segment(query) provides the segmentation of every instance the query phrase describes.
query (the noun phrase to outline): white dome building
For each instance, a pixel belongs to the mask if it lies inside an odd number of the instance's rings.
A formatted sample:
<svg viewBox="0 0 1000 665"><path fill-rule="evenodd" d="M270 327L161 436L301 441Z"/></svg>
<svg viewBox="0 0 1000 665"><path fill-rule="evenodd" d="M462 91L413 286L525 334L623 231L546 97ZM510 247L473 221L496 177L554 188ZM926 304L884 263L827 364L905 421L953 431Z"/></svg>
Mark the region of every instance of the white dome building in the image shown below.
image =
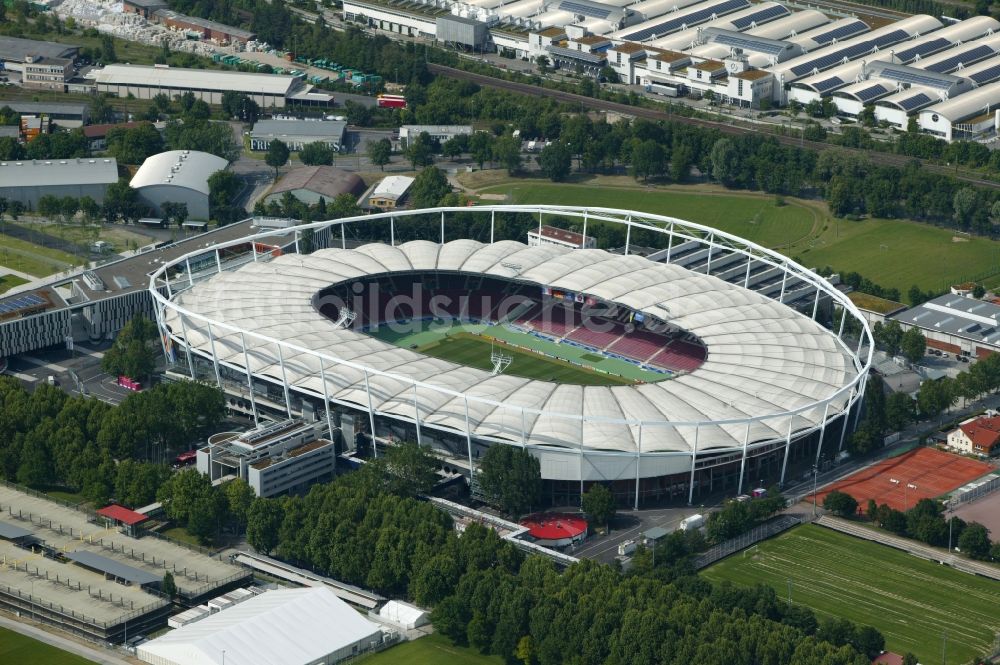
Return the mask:
<svg viewBox="0 0 1000 665"><path fill-rule="evenodd" d="M215 172L226 169L229 161L209 153L186 150L176 150L157 154L146 159L130 182L130 186L138 192L140 201L154 209L156 213L162 215L162 205L167 202L186 203L188 212L188 218L194 220L209 220L209 179Z"/></svg>

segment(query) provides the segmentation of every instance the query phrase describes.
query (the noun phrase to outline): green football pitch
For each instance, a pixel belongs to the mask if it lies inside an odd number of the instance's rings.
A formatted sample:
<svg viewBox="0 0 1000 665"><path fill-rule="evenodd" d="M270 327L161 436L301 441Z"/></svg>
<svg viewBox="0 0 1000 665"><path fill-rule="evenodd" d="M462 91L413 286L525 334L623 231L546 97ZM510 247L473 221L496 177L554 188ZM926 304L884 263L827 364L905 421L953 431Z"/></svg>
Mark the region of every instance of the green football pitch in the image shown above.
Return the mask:
<svg viewBox="0 0 1000 665"><path fill-rule="evenodd" d="M492 354L496 349L513 358L504 374L560 383L595 386L625 385L640 382L653 382L670 378L672 374L648 370L620 359L601 356L580 347L547 340L508 327L436 321L419 323L417 327L400 330L381 329L369 331L371 335L405 348L409 348L427 355L488 371L493 369Z"/></svg>
<svg viewBox="0 0 1000 665"><path fill-rule="evenodd" d="M94 665L92 661L49 645L11 630L0 628L0 663L19 664L58 665Z"/></svg>
<svg viewBox="0 0 1000 665"><path fill-rule="evenodd" d="M941 663L946 632L946 662L950 665L966 663L990 649L1000 626L1000 582L979 577L912 556L904 552L814 525L805 524L726 559L702 572L705 577L714 581L728 580L739 585L770 584L783 599L791 587L791 601L812 608L819 617L845 617L859 624L874 626L886 637L886 649L898 653L913 652L921 663Z"/></svg>

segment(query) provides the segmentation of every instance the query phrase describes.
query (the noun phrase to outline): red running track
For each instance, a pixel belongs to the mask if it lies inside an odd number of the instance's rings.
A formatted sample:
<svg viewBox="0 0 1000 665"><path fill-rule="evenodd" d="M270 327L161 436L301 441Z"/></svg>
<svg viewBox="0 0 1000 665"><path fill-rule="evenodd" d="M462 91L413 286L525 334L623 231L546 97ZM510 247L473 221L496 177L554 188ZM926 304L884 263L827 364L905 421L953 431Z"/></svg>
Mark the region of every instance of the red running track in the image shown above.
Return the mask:
<svg viewBox="0 0 1000 665"><path fill-rule="evenodd" d="M818 492L817 498L820 503L831 490L838 490L846 493L857 499L861 511L865 510L869 499L874 499L879 506L884 503L898 510L910 509L922 498L935 498L947 493L993 470L991 465L932 448L919 448L902 455L884 460L873 466L851 475ZM905 488L906 484L915 485L916 489ZM891 479L899 480L898 484L891 483Z"/></svg>

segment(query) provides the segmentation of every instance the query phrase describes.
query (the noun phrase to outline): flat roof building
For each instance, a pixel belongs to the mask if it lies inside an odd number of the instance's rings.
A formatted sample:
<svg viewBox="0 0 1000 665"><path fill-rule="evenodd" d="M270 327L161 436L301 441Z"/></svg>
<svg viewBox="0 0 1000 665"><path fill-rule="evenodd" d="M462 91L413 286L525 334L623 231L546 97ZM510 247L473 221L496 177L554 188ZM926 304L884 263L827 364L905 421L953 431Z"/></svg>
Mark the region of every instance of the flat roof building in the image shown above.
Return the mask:
<svg viewBox="0 0 1000 665"><path fill-rule="evenodd" d="M322 423L309 423L299 420L286 420L260 426L243 434L219 435L210 440L208 445L197 451L197 469L214 481L229 476L242 478L252 487L258 496L268 497L294 490L304 489L313 483L333 475L336 458L334 442L319 437Z"/></svg>
<svg viewBox="0 0 1000 665"><path fill-rule="evenodd" d="M300 78L284 75L169 67L165 65L136 65L114 64L94 72L97 92L124 97L130 94L139 99L151 99L158 94L173 96L189 92L210 104L221 104L224 92L244 92L263 108L283 108L289 103L325 105L331 103L332 97L324 93L312 92L312 86L304 84Z"/></svg>
<svg viewBox="0 0 1000 665"><path fill-rule="evenodd" d="M0 61L4 62L6 68L20 71L19 65L24 63L31 57L50 59L64 59L73 60L77 57L80 47L75 45L70 45L52 42L33 40L7 36L0 36Z"/></svg>
<svg viewBox="0 0 1000 665"><path fill-rule="evenodd" d="M162 205L167 202L187 204L188 216L195 220L209 220L209 190L208 179L216 172L228 168L227 160L206 152L177 150L157 154L146 159L130 181L130 186L138 192L140 201L152 208L159 215L163 216Z"/></svg>
<svg viewBox="0 0 1000 665"><path fill-rule="evenodd" d="M529 230L528 235L528 246L555 245L576 249L596 247L596 239L590 236L585 236L579 233L545 225L537 229Z"/></svg>
<svg viewBox="0 0 1000 665"><path fill-rule="evenodd" d="M890 317L899 322L904 330L916 327L924 333L928 347L955 354L981 357L1000 350L1000 306L992 303L949 293Z"/></svg>
<svg viewBox="0 0 1000 665"><path fill-rule="evenodd" d="M199 33L203 39L209 40L221 43L238 43L243 44L255 38L255 33L239 28L214 21L182 14L164 7L152 11L152 19L174 29Z"/></svg>
<svg viewBox="0 0 1000 665"><path fill-rule="evenodd" d="M347 124L345 121L289 120L267 119L256 122L250 134L250 145L252 150L259 151L267 150L272 140L279 140L287 144L291 151L300 151L310 143L323 143L336 152L341 149Z"/></svg>
<svg viewBox="0 0 1000 665"><path fill-rule="evenodd" d="M407 176L389 176L384 178L372 188L365 198L368 206L385 210L400 207L403 203L415 179Z"/></svg>
<svg viewBox="0 0 1000 665"><path fill-rule="evenodd" d="M82 126L89 118L88 104L65 102L8 101L0 99L0 107L6 106L22 115L45 115L61 127L73 128Z"/></svg>
<svg viewBox="0 0 1000 665"><path fill-rule="evenodd" d="M295 169L285 174L271 190L265 198L265 202L279 201L285 193L291 193L298 200L309 205L318 204L320 197L329 202L342 194L352 195L355 199L365 191L365 182L357 175L332 166L310 166Z"/></svg>
<svg viewBox="0 0 1000 665"><path fill-rule="evenodd" d="M430 138L442 142L459 135L470 135L474 132L472 126L462 125L402 125L399 130L399 135L400 141L407 141L418 136L422 133L427 133Z"/></svg>
<svg viewBox="0 0 1000 665"><path fill-rule="evenodd" d="M7 161L0 162L0 196L10 201L18 201L32 209L36 208L39 199L46 195L61 197L69 196L77 198L89 196L98 203L102 203L108 186L118 180L118 168L115 158L76 158L78 159Z"/></svg>
<svg viewBox="0 0 1000 665"><path fill-rule="evenodd" d="M241 665L329 665L360 654L380 645L383 640L381 629L341 600L328 588L314 587L268 591L229 608L167 633L138 647L137 656L141 661L155 665L223 665L224 661Z"/></svg>

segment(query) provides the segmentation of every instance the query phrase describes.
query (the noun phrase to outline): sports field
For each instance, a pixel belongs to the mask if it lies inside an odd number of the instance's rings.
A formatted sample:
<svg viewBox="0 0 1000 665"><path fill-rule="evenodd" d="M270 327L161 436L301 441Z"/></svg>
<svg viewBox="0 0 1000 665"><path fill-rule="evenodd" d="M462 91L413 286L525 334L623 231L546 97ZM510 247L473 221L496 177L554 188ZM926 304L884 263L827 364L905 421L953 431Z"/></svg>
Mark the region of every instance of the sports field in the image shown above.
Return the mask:
<svg viewBox="0 0 1000 665"><path fill-rule="evenodd" d="M607 358L570 344L560 344L502 326L489 326L477 324L453 324L438 321L419 323L416 329L408 325L406 330L393 330L382 328L369 334L402 347L412 349L427 355L488 371L494 368L491 356L494 351L501 351L511 357L512 361L503 374L561 383L583 385L624 385L639 382L652 382L670 378L670 374L651 371L615 358Z"/></svg>
<svg viewBox="0 0 1000 665"><path fill-rule="evenodd" d="M500 657L483 655L474 649L454 645L445 636L433 634L413 641L402 643L377 654L359 659L356 663L366 665L502 665L503 661Z"/></svg>
<svg viewBox="0 0 1000 665"><path fill-rule="evenodd" d="M815 214L806 207L795 205L778 205L773 196L727 194L702 191L689 193L672 189L629 187L595 187L590 184L557 184L532 180L513 180L510 184L484 188L483 193L508 194L515 203L540 203L582 205L629 209L671 216L717 228L769 247L779 247L808 236L815 225Z"/></svg>
<svg viewBox="0 0 1000 665"><path fill-rule="evenodd" d="M825 488L818 493L819 503L832 489L848 493L858 501L860 508L864 510L869 499L874 499L879 506L884 503L898 510L912 508L921 498L936 498L990 472L994 469L988 464L932 448L917 448L901 455L887 459L847 477Z"/></svg>
<svg viewBox="0 0 1000 665"><path fill-rule="evenodd" d="M774 197L757 193L735 192L709 185L642 186L633 179L617 176L592 176L575 183L554 183L532 178L509 178L503 173L488 171L462 175L462 182L486 195L503 195L508 202L606 206L663 214L711 226L778 250L812 268L828 266L839 272L856 271L883 286L897 288L904 294L914 283L923 289L943 289L955 283L977 278L989 288L1000 285L1000 242L981 237L965 236L951 230L906 220L870 219L855 221L832 218L824 202L786 197L786 205L778 205Z"/></svg>
<svg viewBox="0 0 1000 665"><path fill-rule="evenodd" d="M1000 628L1000 583L917 558L900 551L813 525L805 525L788 531L749 550L734 555L703 571L705 577L714 581L728 580L739 585L770 584L782 599L787 596L790 581L792 602L812 608L819 617L846 617L859 624L874 626L886 637L886 649L898 653L913 652L922 663L940 663L942 659L942 633L947 630L947 664L956 665L967 662L988 650Z"/></svg>
<svg viewBox="0 0 1000 665"><path fill-rule="evenodd" d="M59 649L13 631L0 627L0 663L9 664L68 665L93 665L93 661Z"/></svg>

